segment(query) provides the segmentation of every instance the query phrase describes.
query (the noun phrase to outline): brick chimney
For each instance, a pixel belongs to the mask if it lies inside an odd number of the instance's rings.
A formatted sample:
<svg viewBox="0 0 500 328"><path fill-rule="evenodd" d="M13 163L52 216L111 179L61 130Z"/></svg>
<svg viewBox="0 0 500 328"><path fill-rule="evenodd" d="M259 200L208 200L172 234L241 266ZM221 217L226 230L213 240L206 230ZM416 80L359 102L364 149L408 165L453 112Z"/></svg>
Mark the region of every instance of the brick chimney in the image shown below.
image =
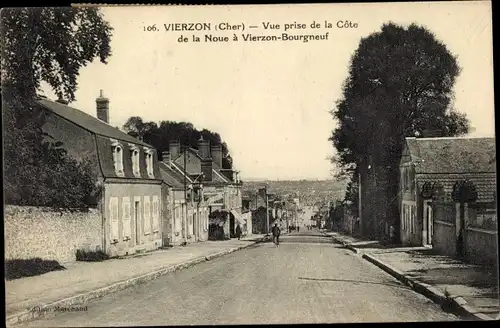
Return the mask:
<svg viewBox="0 0 500 328"><path fill-rule="evenodd" d="M170 141L169 144L169 151L171 159L173 160L177 159L180 155L180 142L178 141Z"/></svg>
<svg viewBox="0 0 500 328"><path fill-rule="evenodd" d="M218 166L220 168L222 168L222 146L220 145L215 145L211 147L211 156L213 160Z"/></svg>
<svg viewBox="0 0 500 328"><path fill-rule="evenodd" d="M213 177L212 164L213 163L211 159L202 159L201 162L201 171L203 175L203 181L212 181Z"/></svg>
<svg viewBox="0 0 500 328"><path fill-rule="evenodd" d="M103 94L103 90L100 90L100 95L96 100L97 118L102 121L109 123L109 99L104 97Z"/></svg>
<svg viewBox="0 0 500 328"><path fill-rule="evenodd" d="M210 152L210 141L208 140L204 140L202 136L201 136L198 142L198 151L199 155L203 160L207 159L211 159Z"/></svg>
<svg viewBox="0 0 500 328"><path fill-rule="evenodd" d="M162 162L166 164L169 167L171 167L171 162L172 164L170 153L169 151L163 151L162 154Z"/></svg>

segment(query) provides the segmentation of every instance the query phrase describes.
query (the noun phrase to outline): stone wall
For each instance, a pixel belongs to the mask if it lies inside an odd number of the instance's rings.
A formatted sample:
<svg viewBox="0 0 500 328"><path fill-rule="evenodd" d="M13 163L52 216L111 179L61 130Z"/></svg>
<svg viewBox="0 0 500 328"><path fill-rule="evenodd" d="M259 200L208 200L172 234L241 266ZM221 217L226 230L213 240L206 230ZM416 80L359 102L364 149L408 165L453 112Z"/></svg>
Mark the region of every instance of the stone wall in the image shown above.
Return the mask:
<svg viewBox="0 0 500 328"><path fill-rule="evenodd" d="M497 231L485 230L486 229L475 228L469 227L466 231L466 255L468 260L473 263L478 264L498 264L498 240Z"/></svg>
<svg viewBox="0 0 500 328"><path fill-rule="evenodd" d="M61 263L76 261L75 253L77 249L97 250L102 248L102 221L100 211L91 208L88 212L80 212L56 211L46 208L5 205L4 210L4 225L5 259L25 259L38 257L44 259L56 260Z"/></svg>

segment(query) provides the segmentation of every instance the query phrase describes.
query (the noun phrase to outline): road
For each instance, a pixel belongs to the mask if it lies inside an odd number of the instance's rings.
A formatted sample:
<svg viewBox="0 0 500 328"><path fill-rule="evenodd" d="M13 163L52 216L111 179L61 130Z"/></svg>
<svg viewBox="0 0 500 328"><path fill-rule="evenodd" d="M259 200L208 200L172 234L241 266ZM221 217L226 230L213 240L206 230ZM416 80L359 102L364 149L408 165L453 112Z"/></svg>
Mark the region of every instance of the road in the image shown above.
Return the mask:
<svg viewBox="0 0 500 328"><path fill-rule="evenodd" d="M332 242L319 232L306 231L282 236L280 248L271 243L233 253L160 278L145 284L130 288L89 303L85 312L60 313L28 323L31 327L51 326L105 326L237 324L324 323L438 321L459 320L455 316L445 313L434 303L400 283L394 278L355 254Z"/></svg>

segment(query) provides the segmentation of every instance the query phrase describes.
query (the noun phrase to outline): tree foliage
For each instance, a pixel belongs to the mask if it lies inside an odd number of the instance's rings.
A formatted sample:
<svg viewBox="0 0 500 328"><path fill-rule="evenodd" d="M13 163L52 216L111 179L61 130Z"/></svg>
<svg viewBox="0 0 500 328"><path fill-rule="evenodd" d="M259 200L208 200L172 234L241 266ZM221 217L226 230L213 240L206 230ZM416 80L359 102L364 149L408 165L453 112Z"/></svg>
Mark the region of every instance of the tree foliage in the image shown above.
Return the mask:
<svg viewBox="0 0 500 328"><path fill-rule="evenodd" d="M454 83L460 72L456 57L426 28L412 24L406 28L392 23L382 25L382 30L362 39L351 59L348 76L343 85L342 96L336 103L335 109L330 112L338 124L329 138L337 152L334 162L342 168L354 169L356 173L366 173L369 164L381 178L377 181L384 181L383 193L387 199L397 197L397 190L399 173L398 168L405 136L422 136L426 130L439 130L441 136L457 136L468 132L469 124L467 118L452 107ZM375 197L385 197L379 194ZM398 217L397 213L392 215Z"/></svg>
<svg viewBox="0 0 500 328"><path fill-rule="evenodd" d="M207 129L198 130L190 123L185 122L163 121L158 125L154 122L144 122L141 117L134 116L129 118L123 127L126 132L135 137L139 138L152 145L157 149L159 154L163 151L168 151L169 142L177 140L183 145L189 146L194 148L198 148L198 142L201 136L205 140L209 140L211 145L221 145L223 154L223 168L228 169L232 168L232 160L226 143L222 139L220 135Z"/></svg>
<svg viewBox="0 0 500 328"><path fill-rule="evenodd" d="M77 79L80 69L97 57L104 63L110 55L110 41L112 29L96 8L17 8L1 10L1 69L3 106L5 195L8 204L67 207L79 207L88 203L88 197L97 193L96 177L89 163L76 161L68 156L61 143L51 139L43 132L44 114L34 100L43 80L47 83L59 97L71 101L75 100L75 93L77 89Z"/></svg>

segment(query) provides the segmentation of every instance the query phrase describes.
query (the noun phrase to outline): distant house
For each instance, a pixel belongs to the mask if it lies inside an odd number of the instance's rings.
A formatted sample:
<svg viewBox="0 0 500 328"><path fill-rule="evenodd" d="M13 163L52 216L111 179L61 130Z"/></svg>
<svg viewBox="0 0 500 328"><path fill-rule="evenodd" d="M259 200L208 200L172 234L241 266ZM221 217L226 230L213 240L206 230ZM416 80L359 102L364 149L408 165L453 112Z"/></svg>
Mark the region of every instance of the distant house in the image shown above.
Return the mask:
<svg viewBox="0 0 500 328"><path fill-rule="evenodd" d="M109 100L103 96L101 90L101 96L96 99L97 111L97 118L69 106L63 101L54 102L43 97L38 100L38 104L44 109L45 121L43 130L55 140L61 141L70 156L80 160L90 160L103 191L97 202L102 216L102 250L111 256L128 254L155 249L161 246L161 218L160 214L161 202L161 180L156 151L153 147L109 125Z"/></svg>
<svg viewBox="0 0 500 328"><path fill-rule="evenodd" d="M406 138L400 165L400 183L399 187L400 201L400 230L402 243L412 245L433 245L433 237L438 227L442 241L443 229L453 229L457 235L466 228L464 224L464 205L458 205L454 193L465 183L472 185L476 192L473 203L469 204L478 214L490 211L496 212L496 151L494 138L471 138L465 137L443 138L413 138ZM455 247L455 238L446 238L446 242L451 244L450 249ZM441 200L437 201L438 193ZM435 213L438 208L440 213Z"/></svg>

